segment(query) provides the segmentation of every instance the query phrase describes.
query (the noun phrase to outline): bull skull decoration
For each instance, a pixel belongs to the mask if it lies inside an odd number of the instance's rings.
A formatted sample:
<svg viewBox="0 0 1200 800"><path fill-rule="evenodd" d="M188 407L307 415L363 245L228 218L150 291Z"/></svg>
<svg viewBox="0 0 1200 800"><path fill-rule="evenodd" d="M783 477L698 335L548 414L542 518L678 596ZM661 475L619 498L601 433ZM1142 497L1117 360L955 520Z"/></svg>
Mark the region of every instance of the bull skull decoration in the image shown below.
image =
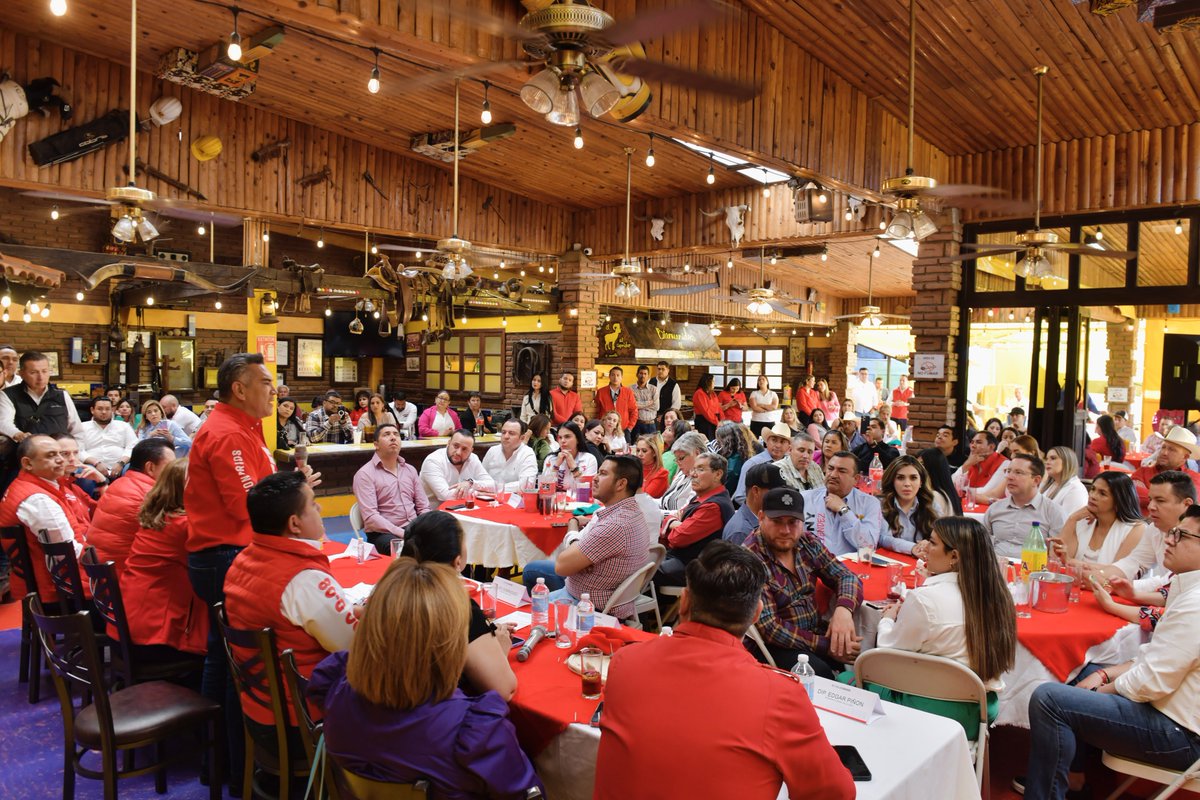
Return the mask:
<svg viewBox="0 0 1200 800"><path fill-rule="evenodd" d="M749 205L742 204L723 207L713 211L700 210L705 217L718 217L724 215L726 224L730 232L732 242L735 247L739 246L745 232L744 216L749 209Z"/></svg>
<svg viewBox="0 0 1200 800"><path fill-rule="evenodd" d="M653 241L662 241L665 233L665 226L674 222L673 216L660 217L656 216L643 216L639 215L634 217L640 221L648 221L651 223L650 228L650 235Z"/></svg>

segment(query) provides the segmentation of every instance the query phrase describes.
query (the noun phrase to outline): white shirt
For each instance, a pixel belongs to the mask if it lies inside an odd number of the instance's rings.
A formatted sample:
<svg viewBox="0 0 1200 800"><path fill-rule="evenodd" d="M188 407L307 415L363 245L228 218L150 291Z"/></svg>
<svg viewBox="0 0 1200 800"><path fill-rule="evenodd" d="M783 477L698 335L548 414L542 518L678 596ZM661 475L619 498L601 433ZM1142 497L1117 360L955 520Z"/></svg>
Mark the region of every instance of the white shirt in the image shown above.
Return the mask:
<svg viewBox="0 0 1200 800"><path fill-rule="evenodd" d="M281 596L280 603L281 614L294 625L301 628L321 644L326 651L333 652L349 649L357 622L353 612L352 604L347 599L342 588L330 574L321 570L309 569L298 572L288 584ZM303 539L319 550L322 542Z"/></svg>
<svg viewBox="0 0 1200 800"><path fill-rule="evenodd" d="M42 543L73 542L77 557L82 554L83 544L75 539L72 527L61 506L48 494L34 493L21 502L15 511L17 517ZM49 486L58 486L39 478ZM47 567L51 566L47 557Z"/></svg>
<svg viewBox="0 0 1200 800"><path fill-rule="evenodd" d="M849 384L848 391L849 397L853 400L856 413L866 414L879 404L879 395L872 381L864 382L856 379Z"/></svg>
<svg viewBox="0 0 1200 800"><path fill-rule="evenodd" d="M414 437L418 416L416 407L413 403L405 401L402 408L397 408L394 403L392 404L393 412L399 426L409 439Z"/></svg>
<svg viewBox="0 0 1200 800"><path fill-rule="evenodd" d="M79 445L90 456L98 459L105 464L113 465L119 462L128 463L131 457L131 450L139 441L136 433L129 424L121 420L113 419L106 425L102 426L93 419L82 424L78 440Z"/></svg>
<svg viewBox="0 0 1200 800"><path fill-rule="evenodd" d="M484 469L481 460L472 452L460 469L450 463L447 450L442 448L426 457L420 470L421 483L432 505L436 505L452 497L452 486L466 480L473 480L476 488L493 488L494 484L492 479Z"/></svg>
<svg viewBox="0 0 1200 800"><path fill-rule="evenodd" d="M922 586L907 593L896 620L884 617L878 623L877 646L929 654L948 658L970 668L966 636L965 610L956 571L930 576ZM1000 691L1004 684L998 677L984 683L988 691Z"/></svg>
<svg viewBox="0 0 1200 800"><path fill-rule="evenodd" d="M180 405L170 419L180 426L180 427L189 438L193 438L201 425L201 419L195 413L185 406Z"/></svg>
<svg viewBox="0 0 1200 800"><path fill-rule="evenodd" d="M0 391L0 433L11 438L21 431L15 425L16 410L11 400L6 393ZM78 439L82 425L75 404L66 390L61 389L66 407L68 423L67 431ZM35 396L26 387L26 393L36 402L40 402L45 396L45 390L41 395Z"/></svg>
<svg viewBox="0 0 1200 800"><path fill-rule="evenodd" d="M1061 487L1053 497L1046 495L1047 499L1059 507L1065 518L1087 505L1088 491L1077 476L1072 476L1068 482Z"/></svg>
<svg viewBox="0 0 1200 800"><path fill-rule="evenodd" d="M1140 446L1140 441L1137 432L1131 427L1127 426L1117 430L1117 433L1120 438L1129 442L1135 447Z"/></svg>
<svg viewBox="0 0 1200 800"><path fill-rule="evenodd" d="M1079 559L1098 564L1109 564L1114 562L1117 553L1124 542L1137 526L1142 525L1141 521L1133 522L1125 522L1117 519L1113 522L1099 549L1095 551L1090 550L1090 540L1096 526L1096 521L1089 522L1081 520L1076 523L1076 552L1070 555L1071 558Z"/></svg>
<svg viewBox="0 0 1200 800"><path fill-rule="evenodd" d="M1124 697L1139 702L1149 702L1157 710L1194 733L1200 733L1200 658L1198 654L1196 630L1200 630L1200 570L1176 575L1172 578L1164 612L1149 643L1142 646L1132 668L1114 680L1114 689Z"/></svg>
<svg viewBox="0 0 1200 800"><path fill-rule="evenodd" d="M1162 530L1147 521L1141 540L1127 556L1113 563L1114 567L1119 570L1131 581L1143 574L1143 578L1135 581L1135 588L1140 591L1154 591L1166 582L1163 561L1166 545ZM1155 573L1147 576L1147 572Z"/></svg>
<svg viewBox="0 0 1200 800"><path fill-rule="evenodd" d="M751 411L751 420L754 422L768 422L773 423L781 420L782 410L777 407L772 411ZM778 395L769 389L765 392L760 392L756 390L750 394L750 398L760 405L765 406L770 405L774 403L778 404Z"/></svg>
<svg viewBox="0 0 1200 800"><path fill-rule="evenodd" d="M15 373L12 379L6 379L2 388L7 388L22 382L22 378Z"/></svg>
<svg viewBox="0 0 1200 800"><path fill-rule="evenodd" d="M521 483L526 478L536 478L538 474L536 455L528 445L520 444L509 458L505 459L502 445L494 446L487 451L482 461L483 468L488 473L499 489L510 492L519 492Z"/></svg>

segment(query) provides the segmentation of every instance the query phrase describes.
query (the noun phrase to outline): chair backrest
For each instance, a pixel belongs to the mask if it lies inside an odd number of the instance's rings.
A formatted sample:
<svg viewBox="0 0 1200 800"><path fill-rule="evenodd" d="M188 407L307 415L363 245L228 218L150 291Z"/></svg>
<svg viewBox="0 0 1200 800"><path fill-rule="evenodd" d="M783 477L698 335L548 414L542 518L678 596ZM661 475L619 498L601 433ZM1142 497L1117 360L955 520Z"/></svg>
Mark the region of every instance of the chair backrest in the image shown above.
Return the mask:
<svg viewBox="0 0 1200 800"><path fill-rule="evenodd" d="M765 642L756 624L752 624L747 631L745 637L753 643L764 657L767 664L773 667L777 666L772 655L767 647Z"/></svg>
<svg viewBox="0 0 1200 800"><path fill-rule="evenodd" d="M11 574L21 579L25 584L27 592L37 592L36 578L26 537L26 528L22 525L0 527L0 539L3 543L3 549L8 558L11 565Z"/></svg>
<svg viewBox="0 0 1200 800"><path fill-rule="evenodd" d="M43 543L42 547L47 558L47 564L51 580L66 610L71 613L86 610L88 607L73 541Z"/></svg>
<svg viewBox="0 0 1200 800"><path fill-rule="evenodd" d="M270 711L275 722L278 762L281 766L290 764L287 743L287 731L290 715L285 705L283 681L277 655L274 632L270 628L254 629L238 629L230 626L222 603L213 607L223 640L228 661L242 704L254 703Z"/></svg>
<svg viewBox="0 0 1200 800"><path fill-rule="evenodd" d="M612 609L631 602L640 595L647 583L651 581L657 569L656 561L650 561L630 575L615 588L602 611L607 615Z"/></svg>
<svg viewBox="0 0 1200 800"><path fill-rule="evenodd" d="M94 548L90 547L85 550L80 563L91 584L92 604L97 612L107 623L110 637L115 633L120 662L112 666L120 674L122 685L127 687L134 685L132 647L128 622L114 562L108 561L101 563Z"/></svg>
<svg viewBox="0 0 1200 800"><path fill-rule="evenodd" d="M364 531L364 524L361 511L357 502L351 506L349 513L349 521L356 536L361 536Z"/></svg>
<svg viewBox="0 0 1200 800"><path fill-rule="evenodd" d="M87 611L82 611L62 616L48 616L39 598L31 595L27 600L39 637L42 649L50 666L62 711L68 747L73 746L76 711L74 706L72 686L83 689L82 696L90 696L99 722L103 752L113 752L115 741L108 691L104 681L104 667L96 642L93 625Z"/></svg>
<svg viewBox="0 0 1200 800"><path fill-rule="evenodd" d="M426 781L419 781L413 784L391 783L363 777L341 768L333 757L328 757L327 769L331 770L344 800L427 800L429 785Z"/></svg>
<svg viewBox="0 0 1200 800"><path fill-rule="evenodd" d="M933 655L889 648L875 648L859 654L854 666L856 684L861 688L867 683L874 683L902 693L940 700L979 703L981 729L986 729L988 720L987 691L979 677L967 667L951 659Z"/></svg>
<svg viewBox="0 0 1200 800"><path fill-rule="evenodd" d="M292 707L298 722L298 726L310 765L315 754L319 724L313 717L305 699L309 680L299 673L295 660L294 651L289 648L282 653L280 659L283 676L288 686L292 701Z"/></svg>

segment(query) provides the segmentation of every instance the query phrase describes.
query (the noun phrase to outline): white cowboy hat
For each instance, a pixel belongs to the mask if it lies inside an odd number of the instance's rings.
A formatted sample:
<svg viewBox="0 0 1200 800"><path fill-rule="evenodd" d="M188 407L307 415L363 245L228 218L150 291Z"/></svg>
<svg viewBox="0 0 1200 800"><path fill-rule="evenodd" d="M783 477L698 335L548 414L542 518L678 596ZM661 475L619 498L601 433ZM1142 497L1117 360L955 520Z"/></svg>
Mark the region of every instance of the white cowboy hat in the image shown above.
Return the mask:
<svg viewBox="0 0 1200 800"><path fill-rule="evenodd" d="M775 423L771 428L763 429L762 434L765 442L767 437L774 436L784 438L790 441L795 432L785 423L781 421Z"/></svg>
<svg viewBox="0 0 1200 800"><path fill-rule="evenodd" d="M1186 428L1175 424L1164 438L1164 442L1170 442L1188 450L1190 459L1200 458L1200 446L1198 446L1196 436Z"/></svg>

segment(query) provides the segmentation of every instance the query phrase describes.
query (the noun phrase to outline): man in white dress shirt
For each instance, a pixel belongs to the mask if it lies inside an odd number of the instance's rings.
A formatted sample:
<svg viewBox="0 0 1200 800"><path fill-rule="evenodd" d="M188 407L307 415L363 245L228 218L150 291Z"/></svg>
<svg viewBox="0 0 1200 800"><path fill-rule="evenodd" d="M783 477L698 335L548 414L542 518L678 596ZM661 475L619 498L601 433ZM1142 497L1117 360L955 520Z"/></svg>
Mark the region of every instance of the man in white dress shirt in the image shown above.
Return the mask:
<svg viewBox="0 0 1200 800"><path fill-rule="evenodd" d="M77 438L89 461L103 474L110 479L121 475L121 471L131 458L132 450L139 440L134 430L128 423L114 418L114 409L108 397L102 396L91 399L91 420L82 424L80 433Z"/></svg>
<svg viewBox="0 0 1200 800"><path fill-rule="evenodd" d="M36 433L56 434L66 432L78 437L83 426L73 402L68 392L50 383L49 359L41 352L29 351L21 355L18 373L22 384L9 387L0 393L0 433L18 442Z"/></svg>
<svg viewBox="0 0 1200 800"><path fill-rule="evenodd" d="M6 388L20 382L22 378L17 374L19 366L19 354L13 346L9 345L4 345L0 347L0 371L2 371L3 385L1 388Z"/></svg>
<svg viewBox="0 0 1200 800"><path fill-rule="evenodd" d="M849 396L854 402L854 411L860 420L865 419L879 403L879 392L869 378L869 373L866 367L858 369L857 378L851 380L848 389Z"/></svg>
<svg viewBox="0 0 1200 800"><path fill-rule="evenodd" d="M167 418L175 422L182 428L189 438L194 437L201 424L201 419L190 409L185 406L181 406L177 398L173 395L168 394L161 398L160 403Z"/></svg>
<svg viewBox="0 0 1200 800"><path fill-rule="evenodd" d="M417 407L412 403L407 401L404 390L394 392L392 403L393 413L400 428L406 438L411 439L415 438L415 434L418 416Z"/></svg>
<svg viewBox="0 0 1200 800"><path fill-rule="evenodd" d="M531 448L522 442L527 425L518 418L509 418L502 426L500 432L500 445L491 447L484 456L482 463L484 469L492 479L498 490L510 492L519 492L521 483L525 478L536 478L538 473L536 456Z"/></svg>
<svg viewBox="0 0 1200 800"><path fill-rule="evenodd" d="M1195 485L1187 474L1177 470L1167 470L1152 477L1149 488L1149 519L1142 537L1131 553L1111 565L1102 566L1102 570L1107 578L1126 578L1133 582L1133 590L1140 592L1154 591L1166 583L1169 577L1163 565L1166 547L1164 532L1174 527L1189 507L1197 502L1197 493Z"/></svg>
<svg viewBox="0 0 1200 800"><path fill-rule="evenodd" d="M494 483L473 451L475 437L468 431L461 429L453 433L446 447L433 453L426 457L420 470L421 483L432 505L436 506L446 500L461 497L463 492L471 488L493 488Z"/></svg>

